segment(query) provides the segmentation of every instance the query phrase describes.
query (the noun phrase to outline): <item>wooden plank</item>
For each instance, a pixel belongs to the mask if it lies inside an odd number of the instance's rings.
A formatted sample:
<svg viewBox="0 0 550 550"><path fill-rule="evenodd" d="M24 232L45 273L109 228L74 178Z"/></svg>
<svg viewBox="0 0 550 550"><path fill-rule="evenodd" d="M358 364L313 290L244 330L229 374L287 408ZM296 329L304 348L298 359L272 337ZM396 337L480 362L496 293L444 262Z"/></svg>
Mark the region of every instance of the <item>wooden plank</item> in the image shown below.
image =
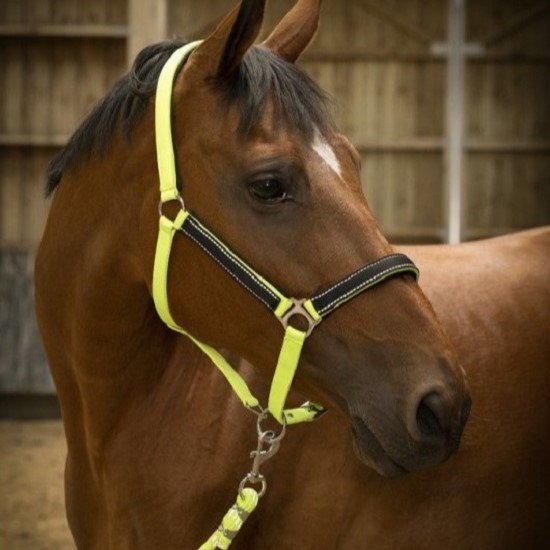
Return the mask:
<svg viewBox="0 0 550 550"><path fill-rule="evenodd" d="M128 0L128 10L130 31L127 44L127 65L130 65L139 52L147 45L167 38L168 20L168 11L167 0Z"/></svg>
<svg viewBox="0 0 550 550"><path fill-rule="evenodd" d="M550 141L538 140L523 141L517 140L480 140L470 139L465 142L465 150L470 153L495 153L506 154L510 153L514 154L519 153L527 154L538 153L550 153Z"/></svg>
<svg viewBox="0 0 550 550"><path fill-rule="evenodd" d="M68 37L111 38L127 38L129 34L129 27L125 25L81 24L75 25L36 24L36 25L27 24L21 25L0 25L0 36L23 37Z"/></svg>
<svg viewBox="0 0 550 550"><path fill-rule="evenodd" d="M550 54L543 52L523 52L512 51L508 52L486 52L480 55L474 55L466 56L469 64L496 63L500 63L531 64L545 65L550 64Z"/></svg>
<svg viewBox="0 0 550 550"><path fill-rule="evenodd" d="M9 86L10 93L5 93L2 107L0 127L2 132L7 133L19 133L24 131L23 124L23 107L22 103L23 99L23 91L24 65L23 56L24 52L22 42L18 40L5 45L5 51L6 55L3 61L5 83Z"/></svg>
<svg viewBox="0 0 550 550"><path fill-rule="evenodd" d="M70 134L18 134L12 133L14 134L0 134L0 146L20 146L43 147L55 147L64 146L70 137Z"/></svg>
<svg viewBox="0 0 550 550"><path fill-rule="evenodd" d="M32 24L40 25L46 23L51 20L52 4L51 0L43 0L36 2L38 1L31 2L31 5L29 5L28 15L27 16Z"/></svg>
<svg viewBox="0 0 550 550"><path fill-rule="evenodd" d="M79 25L83 22L80 17L81 7L84 2L73 1L69 0L56 0L53 6L50 21L44 24L47 25L56 25L61 28L68 27L75 25Z"/></svg>
<svg viewBox="0 0 550 550"><path fill-rule="evenodd" d="M66 136L71 134L74 130L75 125L81 114L76 107L76 100L75 96L78 89L78 47L68 47L60 41L54 41L52 48L51 71L52 69L52 81L56 83L52 88L52 100L50 105L52 114L51 139L53 145L56 139L55 136Z"/></svg>
<svg viewBox="0 0 550 550"><path fill-rule="evenodd" d="M378 51L356 52L352 51L346 52L306 51L300 58L300 62L335 63L365 63L373 61L388 62L438 64L446 63L446 56L433 53L399 52ZM516 63L539 64L550 64L550 54L543 52L533 53L513 52L470 52L466 51L464 55L468 63Z"/></svg>
<svg viewBox="0 0 550 550"><path fill-rule="evenodd" d="M550 223L550 157L545 154L528 155L524 154L471 154L468 159L466 177L469 201L466 217L466 226L469 231L480 231L489 232L494 228L504 227L517 229Z"/></svg>
<svg viewBox="0 0 550 550"><path fill-rule="evenodd" d="M362 179L364 192L383 232L389 235L413 234L417 230L423 234L440 235L443 223L442 215L443 199L443 191L441 183L443 175L442 155L438 153L426 153L419 155L412 153L380 153L363 155L363 168Z"/></svg>
<svg viewBox="0 0 550 550"><path fill-rule="evenodd" d="M107 88L106 78L109 46L104 42L99 42L91 40L82 40L79 45L77 55L77 65L76 69L77 79L77 85L75 90L73 90L73 102L75 106L75 113L79 122L90 111L105 93Z"/></svg>
<svg viewBox="0 0 550 550"><path fill-rule="evenodd" d="M32 135L43 135L48 136L51 132L51 86L52 88L50 63L51 57L51 46L44 43L42 47L32 48L27 44L28 52L27 61L28 65L25 72L25 83L23 103L23 116L25 120L24 127L26 132L28 132Z"/></svg>
<svg viewBox="0 0 550 550"><path fill-rule="evenodd" d="M166 0L167 19L166 22L166 36L176 36L188 38L204 38L211 25L216 25L234 4L230 0L210 0L207 2L192 1L182 2L179 0ZM284 8L284 1L272 2L268 4L268 17L265 18L269 21L269 11L277 9ZM266 21L265 27L268 28L270 22ZM201 35L202 32L206 33Z"/></svg>
<svg viewBox="0 0 550 550"><path fill-rule="evenodd" d="M47 166L52 156L47 150L33 150L30 154L25 150L26 161L24 166L22 166L22 207L23 225L21 229L21 237L18 243L18 247L23 245L29 249L36 249L41 239L46 221L49 206L49 202L45 199L44 191L45 185L45 174Z"/></svg>
<svg viewBox="0 0 550 550"><path fill-rule="evenodd" d="M391 233L384 233L389 242L393 244L440 244L445 242L445 231L438 227L417 227L401 230L395 227Z"/></svg>
<svg viewBox="0 0 550 550"><path fill-rule="evenodd" d="M95 0L92 2L80 2L79 5L80 11L79 18L82 23L87 24L97 24L106 20L105 13L106 9L106 5L105 0Z"/></svg>
<svg viewBox="0 0 550 550"><path fill-rule="evenodd" d="M550 140L550 102L548 102L548 91L550 87L550 71L539 65L511 64L496 64L468 65L467 70L467 103L466 132L467 140L478 144L484 142L509 144L514 141L521 143L543 144Z"/></svg>
<svg viewBox="0 0 550 550"><path fill-rule="evenodd" d="M111 25L119 25L128 26L128 9L127 0L104 0L106 4L104 14L105 12L105 23Z"/></svg>
<svg viewBox="0 0 550 550"><path fill-rule="evenodd" d="M538 17L544 16L550 9L550 3L546 0L542 0L537 4L525 9L518 14L517 14L503 25L485 36L480 41L488 47L500 42L506 38L511 34L522 28Z"/></svg>
<svg viewBox="0 0 550 550"><path fill-rule="evenodd" d="M396 152L422 153L431 152L439 152L443 151L445 144L444 139L440 137L424 138L413 138L406 140L376 140L358 143L354 143L359 152L365 154L382 152L387 153Z"/></svg>
<svg viewBox="0 0 550 550"><path fill-rule="evenodd" d="M28 11L28 0L14 0L16 1L0 2L0 21L4 21L7 23L18 24L22 22L25 18Z"/></svg>
<svg viewBox="0 0 550 550"><path fill-rule="evenodd" d="M366 10L383 19L402 32L420 43L427 46L433 42L435 38L427 33L422 29L415 25L413 25L399 16L395 13L372 0L350 0L349 3L356 5L362 9Z"/></svg>
<svg viewBox="0 0 550 550"><path fill-rule="evenodd" d="M401 52L378 51L358 52L351 51L347 52L306 51L300 59L303 62L343 63L362 63L374 61L383 62L422 63L441 63L446 61L442 58L429 53Z"/></svg>
<svg viewBox="0 0 550 550"><path fill-rule="evenodd" d="M22 168L24 164L23 154L21 149L13 150L0 150L0 239L5 243L12 247L17 245L22 239L23 214L22 185Z"/></svg>

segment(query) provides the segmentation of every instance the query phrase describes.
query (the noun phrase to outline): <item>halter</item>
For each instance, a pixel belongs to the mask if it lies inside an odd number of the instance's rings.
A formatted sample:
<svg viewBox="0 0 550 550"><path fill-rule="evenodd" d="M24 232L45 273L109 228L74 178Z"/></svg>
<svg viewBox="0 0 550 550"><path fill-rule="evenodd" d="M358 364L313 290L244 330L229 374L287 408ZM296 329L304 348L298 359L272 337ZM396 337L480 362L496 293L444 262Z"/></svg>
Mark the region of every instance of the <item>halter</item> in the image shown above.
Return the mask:
<svg viewBox="0 0 550 550"><path fill-rule="evenodd" d="M298 365L305 340L322 320L337 308L366 290L397 274L410 273L417 279L419 272L411 260L403 254L390 254L362 267L328 288L309 298L294 298L286 296L252 267L187 210L177 186L177 176L171 125L171 109L173 82L178 68L201 42L197 41L186 45L174 52L164 66L158 80L155 109L156 148L160 183L159 228L153 275L153 297L158 314L168 327L187 336L209 357L222 373L244 405L258 414L258 448L251 454L255 458L252 470L241 482L237 504L228 512L220 527L201 549L227 548L243 522L256 505L266 488L265 478L259 473L260 464L275 454L287 424L314 420L326 410L322 406L308 402L295 409L283 409ZM283 340L271 385L267 409L263 409L241 376L216 349L197 339L177 324L170 313L167 282L171 246L177 231L191 240L277 318L284 330ZM267 410L284 427L280 435L261 430L261 422L267 415ZM173 221L163 214L162 205L171 201L178 201L181 208ZM289 322L296 316L304 318L308 326L305 330L296 329ZM262 485L260 493L244 485L248 483Z"/></svg>

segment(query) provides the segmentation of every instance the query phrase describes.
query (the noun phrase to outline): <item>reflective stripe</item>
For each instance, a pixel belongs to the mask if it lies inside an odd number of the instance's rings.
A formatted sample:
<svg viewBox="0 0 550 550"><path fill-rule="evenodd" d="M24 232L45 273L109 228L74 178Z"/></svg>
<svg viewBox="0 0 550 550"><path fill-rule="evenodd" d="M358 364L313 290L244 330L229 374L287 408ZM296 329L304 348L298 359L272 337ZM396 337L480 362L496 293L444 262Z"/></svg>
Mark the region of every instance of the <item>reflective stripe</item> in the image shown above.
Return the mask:
<svg viewBox="0 0 550 550"><path fill-rule="evenodd" d="M411 260L406 256L402 254L391 254L366 265L357 270L345 278L311 298L311 302L316 310L321 316L325 316L344 303L358 294L390 277L400 273L409 272L418 280L419 271Z"/></svg>
<svg viewBox="0 0 550 550"><path fill-rule="evenodd" d="M284 297L279 291L275 292L265 285L253 270L243 261L226 245L219 240L203 225L195 217L189 217L180 230L189 237L199 246L219 265L269 309L273 312L276 310L280 302Z"/></svg>

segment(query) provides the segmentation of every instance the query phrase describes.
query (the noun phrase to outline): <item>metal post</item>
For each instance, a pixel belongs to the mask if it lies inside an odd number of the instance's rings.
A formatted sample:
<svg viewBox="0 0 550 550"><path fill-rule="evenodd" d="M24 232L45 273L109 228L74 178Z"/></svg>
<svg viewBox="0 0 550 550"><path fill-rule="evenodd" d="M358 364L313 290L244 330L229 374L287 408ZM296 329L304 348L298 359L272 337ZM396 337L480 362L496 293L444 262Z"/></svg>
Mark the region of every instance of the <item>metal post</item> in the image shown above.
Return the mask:
<svg viewBox="0 0 550 550"><path fill-rule="evenodd" d="M464 0L449 0L449 16L448 25L449 45L447 63L447 150L446 154L447 182L447 214L448 218L447 233L447 239L449 243L459 243L462 235L463 177L463 127L464 105L465 27L465 19Z"/></svg>

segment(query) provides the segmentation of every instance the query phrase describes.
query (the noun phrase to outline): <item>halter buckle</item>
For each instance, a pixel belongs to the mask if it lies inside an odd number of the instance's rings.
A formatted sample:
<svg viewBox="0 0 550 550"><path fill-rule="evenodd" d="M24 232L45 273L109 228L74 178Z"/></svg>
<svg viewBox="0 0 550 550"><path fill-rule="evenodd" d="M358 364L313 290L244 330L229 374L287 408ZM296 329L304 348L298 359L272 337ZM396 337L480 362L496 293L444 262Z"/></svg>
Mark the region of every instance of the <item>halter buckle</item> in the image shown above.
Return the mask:
<svg viewBox="0 0 550 550"><path fill-rule="evenodd" d="M307 324L306 336L309 336L315 327L323 320L320 318L316 320L310 314L304 306L307 299L299 299L291 298L292 306L286 313L279 318L279 319L286 331L287 327L288 329L290 319L295 316L301 316L306 320Z"/></svg>

